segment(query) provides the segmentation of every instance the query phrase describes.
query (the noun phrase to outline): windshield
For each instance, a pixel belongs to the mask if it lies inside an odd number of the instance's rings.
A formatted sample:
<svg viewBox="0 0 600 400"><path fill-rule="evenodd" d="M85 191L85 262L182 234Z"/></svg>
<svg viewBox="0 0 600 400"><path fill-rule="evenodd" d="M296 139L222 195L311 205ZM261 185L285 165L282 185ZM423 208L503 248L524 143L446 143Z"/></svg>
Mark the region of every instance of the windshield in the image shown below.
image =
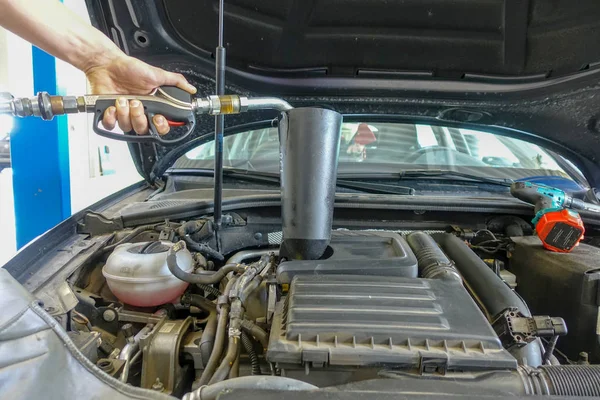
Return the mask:
<svg viewBox="0 0 600 400"><path fill-rule="evenodd" d="M571 179L550 153L536 145L523 141L490 133L458 128L418 124L369 122L365 123L343 123L339 157L339 174L352 173L384 173L428 169L457 171L483 177L518 179L549 176ZM224 138L224 166L266 172L279 172L279 143L277 127L243 132ZM210 141L189 151L175 163L174 168L211 168L214 157L214 142Z"/></svg>

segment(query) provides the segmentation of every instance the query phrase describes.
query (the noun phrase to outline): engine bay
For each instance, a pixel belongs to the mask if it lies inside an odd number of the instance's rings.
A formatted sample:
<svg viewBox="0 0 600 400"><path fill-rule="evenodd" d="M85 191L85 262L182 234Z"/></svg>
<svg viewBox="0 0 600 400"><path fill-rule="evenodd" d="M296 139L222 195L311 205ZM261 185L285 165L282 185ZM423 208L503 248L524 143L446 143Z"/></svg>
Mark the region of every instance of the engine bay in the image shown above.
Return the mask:
<svg viewBox="0 0 600 400"><path fill-rule="evenodd" d="M468 379L485 375L495 385L492 373L503 371L522 383L523 394L542 393L530 388L532 379L541 379L540 368L562 365L580 366L598 360L599 353L592 321L583 325L585 310L592 312L574 281L587 282L597 273L588 265L600 255L600 249L583 243L573 254L548 253L534 236L508 237L487 231L455 233L334 230L325 254L318 260L281 260L278 247L244 249L219 262L185 233L206 231L212 222L208 219L177 223L172 221L119 233L94 260L70 278L78 301L65 324L74 342L100 369L123 382L177 396L236 377L263 375L294 379L323 389L395 375L411 380L422 378L451 379L458 374ZM577 304L552 307L552 294L540 295L534 311L551 315L532 315L522 298L528 299L528 291L517 295L513 289L517 281L532 286L531 279L551 279L550 274L571 273L573 303ZM546 271L529 263L538 256L556 262L556 269Z"/></svg>
<svg viewBox="0 0 600 400"><path fill-rule="evenodd" d="M338 196L335 188L342 116L334 111L315 108L296 108L285 112L278 123L281 155L280 194L275 198L243 192L237 205L231 199L223 203L230 208L217 218L211 208L202 213L200 204L166 198L133 203L119 210L121 227L99 213L87 212L77 230L97 244L62 281L47 297L60 292L63 310L46 309L67 332L79 352L103 375L117 383L190 400L211 400L230 390L310 391L345 392L383 390L426 394L567 395L600 395L600 348L595 324L598 318L600 270L596 265L600 257L594 228L584 243L582 219L573 220L570 229L563 229L569 220L548 220L555 207L541 209L552 234L537 236L531 224L513 213L515 201L502 204L502 198L484 199L480 208L453 204L456 200L436 198L417 208L415 199L402 196ZM532 185L520 185L531 200L564 198L563 193ZM404 229L393 228L396 220ZM403 203L402 213L394 208Z"/></svg>

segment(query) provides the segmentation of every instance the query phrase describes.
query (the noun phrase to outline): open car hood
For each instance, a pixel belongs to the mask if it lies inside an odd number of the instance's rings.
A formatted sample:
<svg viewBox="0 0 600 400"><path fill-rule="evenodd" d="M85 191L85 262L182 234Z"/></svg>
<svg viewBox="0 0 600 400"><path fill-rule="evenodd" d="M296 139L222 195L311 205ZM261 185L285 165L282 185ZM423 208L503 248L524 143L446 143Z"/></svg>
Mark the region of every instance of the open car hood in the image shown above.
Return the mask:
<svg viewBox="0 0 600 400"><path fill-rule="evenodd" d="M455 1L432 0L395 2L364 0L315 1L299 0L232 0L225 3L225 40L227 52L226 92L253 95L281 96L295 106L317 105L335 109L346 115L375 115L378 120L399 120L467 127L518 137L543 146L569 158L584 174L593 187L600 186L600 1L497 0ZM198 88L200 96L214 93L214 52L217 36L217 1L141 0L86 0L92 23L106 34L127 53L163 68L183 73ZM200 117L191 142L175 147L132 144L130 148L138 170L150 182L155 181L185 151L212 138L214 118ZM271 112L256 112L225 117L226 125L232 133L236 126L272 120L277 115Z"/></svg>

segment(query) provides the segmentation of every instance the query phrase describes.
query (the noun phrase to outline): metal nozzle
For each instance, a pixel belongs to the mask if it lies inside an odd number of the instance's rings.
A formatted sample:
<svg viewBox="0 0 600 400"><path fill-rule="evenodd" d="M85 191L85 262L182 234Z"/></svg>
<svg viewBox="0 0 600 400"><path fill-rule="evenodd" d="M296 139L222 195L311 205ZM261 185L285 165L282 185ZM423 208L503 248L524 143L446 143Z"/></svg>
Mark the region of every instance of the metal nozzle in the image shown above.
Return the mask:
<svg viewBox="0 0 600 400"><path fill-rule="evenodd" d="M278 98L269 97L249 98L244 96L232 95L212 95L205 98L195 98L193 106L197 113L201 114L220 115L236 114L248 111L267 109L272 109L280 111L288 111L293 107L285 101Z"/></svg>

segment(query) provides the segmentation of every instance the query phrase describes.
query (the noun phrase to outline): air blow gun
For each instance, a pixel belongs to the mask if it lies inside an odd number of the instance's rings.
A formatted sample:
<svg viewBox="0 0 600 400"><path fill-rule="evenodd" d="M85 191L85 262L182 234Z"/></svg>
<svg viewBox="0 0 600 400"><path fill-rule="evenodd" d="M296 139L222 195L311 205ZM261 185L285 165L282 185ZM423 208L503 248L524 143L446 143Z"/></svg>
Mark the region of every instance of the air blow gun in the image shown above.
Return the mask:
<svg viewBox="0 0 600 400"><path fill-rule="evenodd" d="M550 251L567 253L573 250L583 238L585 230L581 217L574 209L591 211L600 213L600 206L585 202L579 199L574 198L563 191L559 189L529 182L516 182L511 185L510 191L513 196L534 206L535 216L532 221L538 236L542 242L544 247Z"/></svg>
<svg viewBox="0 0 600 400"><path fill-rule="evenodd" d="M0 114L7 114L19 117L37 117L47 120L52 120L54 116L75 113L94 113L93 129L96 134L112 139L130 142L154 142L164 145L175 145L188 140L196 125L196 115L219 115L234 114L257 110L272 109L280 111L286 111L292 108L288 103L280 99L271 97L263 97L251 98L235 95L212 95L204 97L193 97L188 93L176 87L163 86L146 95L94 95L72 96L54 96L44 92L40 92L34 97L27 97L15 98L8 93L0 93ZM149 135L137 135L132 132L124 134L103 129L100 122L106 109L114 104L118 97L123 97L129 100L136 99L142 101L149 121ZM156 114L163 114L171 127L183 127L183 133L170 133L165 136L159 135L151 119Z"/></svg>

